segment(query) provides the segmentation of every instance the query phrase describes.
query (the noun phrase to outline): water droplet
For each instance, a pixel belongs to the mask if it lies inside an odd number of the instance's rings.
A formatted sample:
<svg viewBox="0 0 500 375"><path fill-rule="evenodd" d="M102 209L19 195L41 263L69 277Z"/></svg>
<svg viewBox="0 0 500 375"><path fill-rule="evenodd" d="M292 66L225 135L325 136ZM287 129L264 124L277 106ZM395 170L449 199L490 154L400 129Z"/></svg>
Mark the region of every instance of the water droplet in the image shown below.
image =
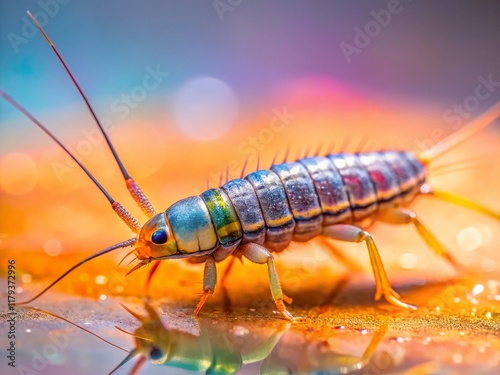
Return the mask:
<svg viewBox="0 0 500 375"><path fill-rule="evenodd" d="M32 276L29 274L23 274L21 277L22 282L25 283L30 283L32 279Z"/></svg>
<svg viewBox="0 0 500 375"><path fill-rule="evenodd" d="M29 155L22 153L13 153L6 156L1 160L0 167L0 183L7 193L14 195L22 195L28 193L34 189L38 181L38 168L34 160Z"/></svg>
<svg viewBox="0 0 500 375"><path fill-rule="evenodd" d="M460 231L457 236L457 243L463 250L468 251L473 251L482 245L483 241L481 232L477 228L473 227L468 227Z"/></svg>
<svg viewBox="0 0 500 375"><path fill-rule="evenodd" d="M399 256L398 263L401 268L406 269L411 269L415 268L418 264L418 258L416 254L412 253L404 253Z"/></svg>
<svg viewBox="0 0 500 375"><path fill-rule="evenodd" d="M484 287L482 284L477 284L473 287L472 292L472 294L475 295L477 295L483 292L485 288Z"/></svg>
<svg viewBox="0 0 500 375"><path fill-rule="evenodd" d="M101 285L105 285L107 281L107 277L103 275L97 275L94 280L96 284Z"/></svg>
<svg viewBox="0 0 500 375"><path fill-rule="evenodd" d="M44 243L43 248L46 254L50 256L55 256L59 255L62 249L61 242L58 240L49 240Z"/></svg>
<svg viewBox="0 0 500 375"><path fill-rule="evenodd" d="M182 86L176 96L174 105L174 109L176 124L184 133L193 138L200 140L209 140L218 138L227 132L234 124L238 111L237 99L232 89L223 81L210 77L198 77L188 82Z"/></svg>
<svg viewBox="0 0 500 375"><path fill-rule="evenodd" d="M232 331L233 335L240 337L242 337L248 335L249 331L249 330L242 326L233 326Z"/></svg>
<svg viewBox="0 0 500 375"><path fill-rule="evenodd" d="M497 265L495 261L496 260L491 259L487 258L489 259L483 259L481 262L481 268L483 272L491 272L495 270Z"/></svg>

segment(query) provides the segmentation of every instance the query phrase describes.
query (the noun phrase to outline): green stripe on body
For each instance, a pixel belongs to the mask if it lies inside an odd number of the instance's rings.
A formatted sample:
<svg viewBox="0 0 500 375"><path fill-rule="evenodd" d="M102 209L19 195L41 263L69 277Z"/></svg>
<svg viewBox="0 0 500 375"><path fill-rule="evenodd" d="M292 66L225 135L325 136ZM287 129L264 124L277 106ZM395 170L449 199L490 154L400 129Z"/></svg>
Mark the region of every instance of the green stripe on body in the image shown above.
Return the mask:
<svg viewBox="0 0 500 375"><path fill-rule="evenodd" d="M220 189L210 189L201 194L201 196L207 207L213 222L219 240L222 245L226 245L234 242L238 240L242 237L242 231L240 222L232 205L226 193Z"/></svg>

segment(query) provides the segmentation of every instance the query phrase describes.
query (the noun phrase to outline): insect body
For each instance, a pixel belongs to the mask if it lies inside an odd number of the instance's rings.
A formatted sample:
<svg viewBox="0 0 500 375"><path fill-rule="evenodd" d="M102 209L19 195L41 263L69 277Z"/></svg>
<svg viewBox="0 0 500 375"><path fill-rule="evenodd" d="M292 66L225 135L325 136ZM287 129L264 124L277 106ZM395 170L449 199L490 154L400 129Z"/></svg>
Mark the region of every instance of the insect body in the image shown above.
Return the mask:
<svg viewBox="0 0 500 375"><path fill-rule="evenodd" d="M254 363L265 360L271 353L290 324L282 325L277 329L262 343L251 350L230 340L228 332L230 327L215 325L213 321L201 320L197 321L199 328L199 336L167 327L163 325L157 312L151 306L146 303L145 308L148 315L142 316L122 305L126 310L139 320L141 324L131 335L135 337L135 346L124 359L110 374L116 371L127 362L135 357L140 357L134 366L134 375L146 361L157 366L167 366L199 373L229 375L236 374L244 364Z"/></svg>
<svg viewBox="0 0 500 375"><path fill-rule="evenodd" d="M157 213L135 181L130 177L87 99L53 44L33 18L80 92L105 139L125 179L127 189L149 219L143 226L122 206L114 200L92 175L60 141L28 112L1 90L0 95L21 111L54 140L74 159L107 198L113 209L137 236L95 253L74 266L36 296L22 304L33 301L73 270L89 260L120 248L131 246L138 262L129 273L154 261L148 277L148 285L161 260L182 258L205 263L203 294L195 310L196 315L214 290L217 279L216 264L230 256L241 257L256 263L267 265L272 296L280 313L287 319L294 319L284 304L285 299L274 264L272 252L283 251L292 241L303 242L319 236L350 242L364 242L368 250L376 284L376 299L383 297L389 302L402 308L416 308L403 302L391 286L372 236L363 228L375 220L398 224L412 223L422 237L435 252L453 264L458 265L434 236L420 221L415 213L401 207L409 204L419 194L433 195L499 219L499 215L486 208L464 198L432 190L426 183L426 166L431 162L495 120L500 116L500 103L472 122L429 150L418 154L402 151L388 151L352 154L336 154L312 157L271 166L271 170L259 170L243 178L229 181L220 188L207 190L202 195L187 198L175 203L164 212Z"/></svg>
<svg viewBox="0 0 500 375"><path fill-rule="evenodd" d="M377 213L392 209L413 199L425 181L424 166L412 153L401 151L386 151L356 154L336 154L323 157L313 157L272 166L270 170L262 170L251 173L243 179L230 180L220 188L207 190L199 196L186 198L174 204L164 212L155 215L143 227L136 245L136 256L140 261L134 269L141 267L154 260L185 257L198 257L207 264L204 287L206 295L213 293L216 280L215 264L231 255L243 256L257 263L268 263L272 295L284 316L291 317L282 304L283 299L273 263L271 252L283 251L292 241L304 242L322 234L328 235L329 228L333 230L331 237L341 238L357 228L353 225L373 219ZM395 304L409 306L391 297L388 299ZM377 272L385 272L379 263ZM389 297L392 290L383 290ZM364 235L360 229L356 236Z"/></svg>

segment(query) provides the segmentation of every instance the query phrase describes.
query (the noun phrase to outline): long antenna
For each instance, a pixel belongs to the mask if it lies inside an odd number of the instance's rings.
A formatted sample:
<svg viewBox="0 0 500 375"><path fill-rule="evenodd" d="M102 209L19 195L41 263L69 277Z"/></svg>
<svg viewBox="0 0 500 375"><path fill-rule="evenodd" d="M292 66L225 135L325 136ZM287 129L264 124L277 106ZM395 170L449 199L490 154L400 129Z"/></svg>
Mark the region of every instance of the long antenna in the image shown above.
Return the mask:
<svg viewBox="0 0 500 375"><path fill-rule="evenodd" d="M135 233L140 233L141 226L135 218L118 202L114 200L111 196L90 172L76 157L69 149L65 147L63 143L57 138L28 111L6 93L0 90L0 96L21 112L43 131L65 151L80 167L101 191L110 203L113 209L131 230Z"/></svg>
<svg viewBox="0 0 500 375"><path fill-rule="evenodd" d="M129 361L136 356L140 354L139 349L135 348L108 374L110 375L114 374L116 371ZM141 356L139 360L134 366L131 372L131 374L136 374L140 367L145 363L147 357Z"/></svg>
<svg viewBox="0 0 500 375"><path fill-rule="evenodd" d="M115 250L126 247L131 246L136 242L136 238L132 238L127 240L111 246L98 252L91 255L73 266L48 286L36 295L30 299L26 301L15 303L16 306L23 305L27 304L37 299L50 289L61 280L78 267L95 258L103 255Z"/></svg>
<svg viewBox="0 0 500 375"><path fill-rule="evenodd" d="M135 181L128 173L124 165L121 161L113 145L97 116L88 99L74 77L64 60L51 40L37 21L28 10L27 13L28 15L43 35L64 67L86 104L86 105L104 137L106 142L116 161L125 180L127 188L135 201L146 215L149 218L155 215L155 211L148 199Z"/></svg>

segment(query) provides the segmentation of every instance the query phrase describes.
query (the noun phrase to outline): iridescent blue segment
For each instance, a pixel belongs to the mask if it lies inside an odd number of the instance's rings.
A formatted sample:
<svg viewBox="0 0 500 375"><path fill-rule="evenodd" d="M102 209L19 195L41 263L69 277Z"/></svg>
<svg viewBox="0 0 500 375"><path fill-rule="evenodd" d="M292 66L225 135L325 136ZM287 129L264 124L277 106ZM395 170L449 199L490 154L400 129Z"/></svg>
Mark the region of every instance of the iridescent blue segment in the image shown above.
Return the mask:
<svg viewBox="0 0 500 375"><path fill-rule="evenodd" d="M336 154L327 156L339 172L342 177L344 184L349 196L354 221L360 221L371 216L376 212L378 207L376 189L367 171L360 163L356 155L352 154Z"/></svg>
<svg viewBox="0 0 500 375"><path fill-rule="evenodd" d="M266 230L265 229L265 223L257 196L251 184L246 179L236 179L228 182L221 187L227 194L232 203L238 217L240 221L243 232L243 238L242 243L251 242L261 244L265 243L264 242Z"/></svg>
<svg viewBox="0 0 500 375"><path fill-rule="evenodd" d="M279 177L284 187L292 213L296 223L293 240L301 242L307 241L321 233L323 220L321 208L315 189L313 182L305 167L299 163L295 162L293 163L285 163L272 166L271 170L275 172Z"/></svg>
<svg viewBox="0 0 500 375"><path fill-rule="evenodd" d="M376 190L379 205L379 209L382 209L393 206L399 199L400 190L397 177L393 170L384 162L379 153L373 152L368 153L362 153L357 155L360 163L362 164L367 171Z"/></svg>
<svg viewBox="0 0 500 375"><path fill-rule="evenodd" d="M299 161L307 170L312 179L321 206L324 219L323 225L330 225L338 223L352 222L352 217L349 199L341 176L327 157L314 157L312 158L306 158Z"/></svg>
<svg viewBox="0 0 500 375"><path fill-rule="evenodd" d="M401 193L401 198L403 203L406 203L414 199L418 182L418 176L416 176L410 163L405 158L404 152L394 151L386 151L380 153L382 160L391 167L397 177Z"/></svg>
<svg viewBox="0 0 500 375"><path fill-rule="evenodd" d="M265 246L275 251L283 250L289 244L292 239L295 223L288 202L285 190L279 177L273 172L269 170L261 170L246 176L246 180L250 182L256 193L267 228Z"/></svg>
<svg viewBox="0 0 500 375"><path fill-rule="evenodd" d="M214 227L206 205L200 196L196 196L183 199L175 203L166 210L166 215L178 247L179 251L183 253L193 253L199 251L209 250L215 248L218 243Z"/></svg>

